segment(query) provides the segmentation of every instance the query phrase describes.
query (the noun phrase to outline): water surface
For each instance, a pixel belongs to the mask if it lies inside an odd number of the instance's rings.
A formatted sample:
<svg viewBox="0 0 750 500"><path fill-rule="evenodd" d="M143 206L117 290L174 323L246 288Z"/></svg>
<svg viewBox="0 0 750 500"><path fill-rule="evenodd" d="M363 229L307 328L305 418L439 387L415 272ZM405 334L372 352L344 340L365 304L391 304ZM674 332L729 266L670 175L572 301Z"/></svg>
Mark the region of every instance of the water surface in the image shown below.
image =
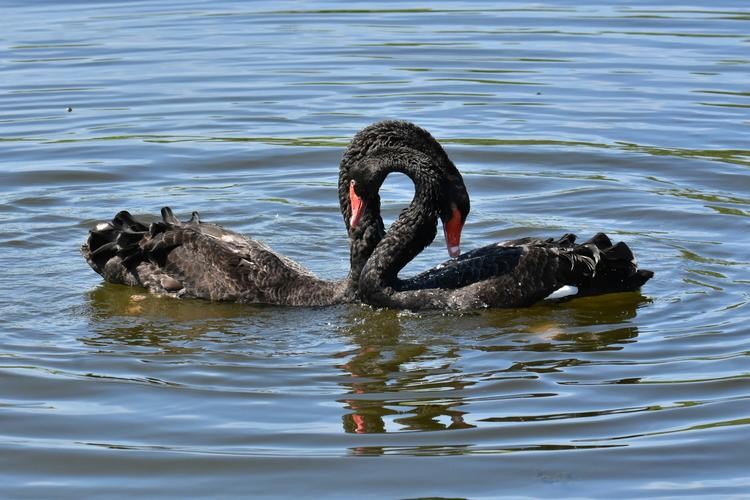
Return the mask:
<svg viewBox="0 0 750 500"><path fill-rule="evenodd" d="M638 2L548 4L465 2L417 3L187 2L6 2L0 36L0 152L0 430L0 476L6 496L134 496L469 497L742 496L750 487L748 439L750 418L750 273L749 82L750 12L740 0L695 4ZM350 137L368 123L387 118L409 119L433 132L463 173L473 201L462 244L466 249L517 236L608 233L635 248L641 265L658 273L640 292L543 304L524 310L491 310L457 314L380 311L357 305L318 309L247 306L167 299L102 282L77 253L89 227L123 209L148 216L167 204L184 217L197 209L203 218L259 238L328 279L343 276L348 265L347 241L336 199L337 164ZM404 176L393 176L382 189L386 219L393 221L413 191ZM445 259L445 249L437 242L406 269L411 273Z"/></svg>

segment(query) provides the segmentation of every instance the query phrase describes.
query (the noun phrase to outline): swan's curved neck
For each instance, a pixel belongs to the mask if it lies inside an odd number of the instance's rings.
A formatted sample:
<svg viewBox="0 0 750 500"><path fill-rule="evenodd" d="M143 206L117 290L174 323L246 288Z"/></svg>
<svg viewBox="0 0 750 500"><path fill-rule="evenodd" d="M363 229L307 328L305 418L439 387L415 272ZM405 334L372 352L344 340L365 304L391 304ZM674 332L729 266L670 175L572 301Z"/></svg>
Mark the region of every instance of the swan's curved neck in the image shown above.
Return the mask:
<svg viewBox="0 0 750 500"><path fill-rule="evenodd" d="M440 307L439 302L443 299L432 297L432 291L423 290L398 293L399 285L398 273L427 246L435 239L439 207L438 202L442 193L439 176L435 166L411 157L411 161L400 163L392 169L402 172L411 178L415 186L415 194L411 203L391 226L385 236L375 248L363 269L359 281L359 291L362 299L371 304L380 306L407 307L414 301L429 299L431 307ZM416 307L417 302L411 307Z"/></svg>
<svg viewBox="0 0 750 500"><path fill-rule="evenodd" d="M346 283L346 293L351 297L355 298L359 297L359 281L361 273L373 251L382 239L385 233L384 225L380 213L380 204L378 199L378 203L373 204L372 209L367 211L363 216L358 226L350 231L350 238L349 242L350 252L350 269L349 274L345 281Z"/></svg>

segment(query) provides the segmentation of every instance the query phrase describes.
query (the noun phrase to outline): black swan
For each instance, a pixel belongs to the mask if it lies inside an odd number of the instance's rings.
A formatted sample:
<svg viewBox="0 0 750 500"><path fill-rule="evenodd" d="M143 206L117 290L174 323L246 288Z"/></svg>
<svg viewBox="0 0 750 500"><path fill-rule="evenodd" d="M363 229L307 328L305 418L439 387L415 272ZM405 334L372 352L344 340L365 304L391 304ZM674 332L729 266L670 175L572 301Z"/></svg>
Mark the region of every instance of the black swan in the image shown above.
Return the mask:
<svg viewBox="0 0 750 500"><path fill-rule="evenodd" d="M653 272L637 268L636 259L626 243L613 244L605 234L599 233L582 244L575 244L575 235L567 234L559 239L526 238L487 246L469 252L421 274L404 280L398 278L399 271L434 240L438 218L445 220L457 205L456 196L451 193L450 183L460 178L460 174L444 153L430 155L445 161L427 161L421 152L427 150L442 151L441 146L425 131L409 135L431 143L430 147L422 145L410 153L409 146L399 149L390 148L382 153L385 159L372 166L365 162L356 163L350 171L351 201L355 209L380 204L376 194L389 171L399 171L410 177L415 185L415 195L410 205L400 215L373 251L363 269L359 281L360 300L373 306L409 309L469 309L487 307L518 307L529 306L543 299L636 290L653 276ZM355 212L352 227L356 230L357 216Z"/></svg>
<svg viewBox="0 0 750 500"><path fill-rule="evenodd" d="M100 223L90 231L87 241L81 247L82 254L91 267L109 282L145 287L152 292L187 298L201 298L210 300L297 306L325 306L357 300L358 280L362 268L376 245L385 234L377 191L372 193L370 199L378 201L367 208L357 207L355 227L350 227L353 219L350 198L351 185L349 171L356 167L360 171L372 169L381 172L395 168L392 162L404 149L404 144L427 148L421 154L425 163L431 163L430 155L445 155L438 143L413 139L410 134L416 127L400 122L382 122L365 128L356 135L347 149L340 164L338 188L340 207L350 237L350 272L344 280L330 281L320 279L295 262L273 251L262 243L216 225L201 222L196 212L188 222L180 222L168 207L162 209L162 220L146 225L125 211L120 212L109 222ZM448 173L447 177L452 198L458 201L446 216L446 237L451 255L457 254L461 229L469 209L468 195L461 177Z"/></svg>

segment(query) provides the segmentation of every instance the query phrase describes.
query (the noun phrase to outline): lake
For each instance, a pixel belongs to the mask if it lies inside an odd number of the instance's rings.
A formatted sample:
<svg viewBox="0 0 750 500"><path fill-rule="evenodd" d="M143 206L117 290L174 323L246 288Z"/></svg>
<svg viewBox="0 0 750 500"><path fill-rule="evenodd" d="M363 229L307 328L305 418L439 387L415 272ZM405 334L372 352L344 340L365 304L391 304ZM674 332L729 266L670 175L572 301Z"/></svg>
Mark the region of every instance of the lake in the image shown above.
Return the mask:
<svg viewBox="0 0 750 500"><path fill-rule="evenodd" d="M363 498L626 497L745 496L750 490L750 129L750 9L745 1L654 2L324 2L132 1L66 2L9 0L4 3L0 38L0 477L7 497L258 497ZM605 232L633 247L641 266L657 273L641 291L542 304L527 309L413 313L350 305L325 308L292 308L181 301L102 282L78 254L89 228L123 209L148 217L167 204L184 219L195 209L203 219L258 238L327 279L345 276L349 248L336 197L338 161L356 130L381 119L409 119L437 136L463 174L473 203L461 245L464 250L515 237ZM408 177L394 174L381 190L387 223L395 219L414 193ZM448 258L438 240L404 270L412 274Z"/></svg>

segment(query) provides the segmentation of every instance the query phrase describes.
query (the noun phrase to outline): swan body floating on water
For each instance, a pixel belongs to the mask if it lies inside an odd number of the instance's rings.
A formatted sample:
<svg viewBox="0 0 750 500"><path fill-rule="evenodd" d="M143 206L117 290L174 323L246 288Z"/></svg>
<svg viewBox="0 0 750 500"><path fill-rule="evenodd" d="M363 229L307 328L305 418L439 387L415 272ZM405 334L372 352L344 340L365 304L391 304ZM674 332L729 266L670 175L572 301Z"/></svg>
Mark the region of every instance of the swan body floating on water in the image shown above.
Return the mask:
<svg viewBox="0 0 750 500"><path fill-rule="evenodd" d="M88 264L108 282L148 288L151 292L179 297L250 303L296 306L323 306L358 301L358 277L370 254L385 233L377 192L372 195L374 202L366 212L358 211L356 227L351 227L350 184L349 172L356 164L360 170L376 169L382 171L393 169L392 165L380 165L383 151L396 151L402 142L420 148L397 122L384 122L366 128L355 136L340 162L338 190L340 207L349 236L350 256L350 270L346 279L335 281L321 280L302 266L258 241L216 225L202 222L196 212L188 222L179 221L168 206L161 210L162 220L148 224L139 221L126 211L121 211L109 222L100 223L92 229L81 250ZM448 247L458 248L463 221L468 213L468 197L461 175L451 178L450 194L466 206L466 215L455 215L445 234L451 239ZM425 162L431 162L429 155L443 149L435 150L433 143L425 143Z"/></svg>
<svg viewBox="0 0 750 500"><path fill-rule="evenodd" d="M486 307L525 307L544 299L636 290L654 275L651 271L639 269L633 253L625 243L613 244L605 234L599 233L582 244L576 244L576 235L567 234L558 239L526 238L490 245L468 252L433 269L407 279L399 279L398 272L434 240L438 217L444 221L452 209L461 212L460 201L450 190L450 184L461 176L447 157L441 161L423 161L419 154L402 151L395 155L389 151L384 154L397 157L392 162L380 161L374 166L358 163L349 171L351 204L360 211L380 202L375 196L388 173L395 170L408 175L416 185L414 198L373 250L359 277L359 293L362 301L374 306L408 309L470 309ZM410 134L441 147L427 132L411 124L401 124ZM444 155L432 155L440 159Z"/></svg>

